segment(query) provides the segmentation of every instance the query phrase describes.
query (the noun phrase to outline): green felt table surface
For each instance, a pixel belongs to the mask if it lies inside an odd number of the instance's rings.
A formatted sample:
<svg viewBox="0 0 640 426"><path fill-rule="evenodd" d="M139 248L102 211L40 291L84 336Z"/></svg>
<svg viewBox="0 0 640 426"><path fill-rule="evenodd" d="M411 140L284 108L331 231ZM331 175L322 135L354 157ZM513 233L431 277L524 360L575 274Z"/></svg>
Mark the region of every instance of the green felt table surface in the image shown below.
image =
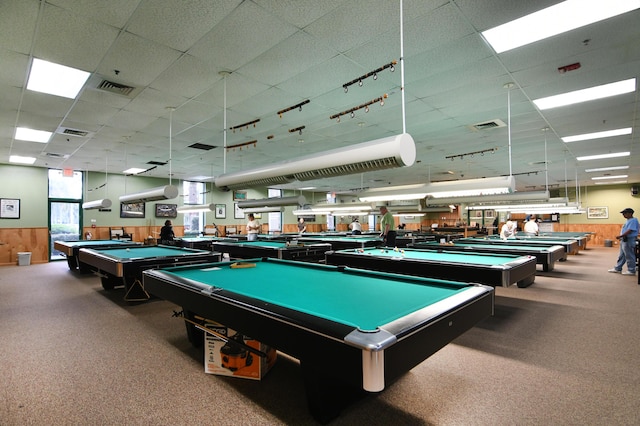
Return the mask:
<svg viewBox="0 0 640 426"><path fill-rule="evenodd" d="M299 239L311 240L326 241L382 241L382 239L378 237L370 236L303 236Z"/></svg>
<svg viewBox="0 0 640 426"><path fill-rule="evenodd" d="M487 244L477 243L469 243L467 244L463 241L459 242L455 241L451 244L443 244L436 242L426 242L416 243L415 247L418 248L422 247L430 249L442 248L444 250L451 246L456 246L469 247L472 252L472 248L479 247L489 249L494 249L497 247L508 249L523 251L537 251L542 252L549 250L550 246L532 245L530 246L525 244L509 245L508 241L500 245L485 243Z"/></svg>
<svg viewBox="0 0 640 426"><path fill-rule="evenodd" d="M158 246L143 246L139 247L118 248L104 249L96 249L95 251L105 256L111 257L115 259L126 259L149 258L156 257L179 256L194 253L208 253L208 251L188 249L178 247Z"/></svg>
<svg viewBox="0 0 640 426"><path fill-rule="evenodd" d="M256 267L232 269L229 263L206 264L199 268L169 268L161 270L171 275L184 278L277 305L365 330L371 330L463 291L470 286L466 283L409 277L400 277L387 274L372 272L361 273L339 272L335 267L320 265L310 267L257 261L245 261L255 263Z"/></svg>
<svg viewBox="0 0 640 426"><path fill-rule="evenodd" d="M79 246L88 247L92 246L113 245L126 244L131 245L131 241L117 240L82 240L78 241L62 241L59 243L64 243L65 245L72 246Z"/></svg>
<svg viewBox="0 0 640 426"><path fill-rule="evenodd" d="M336 253L346 253L364 256L392 258L412 260L425 260L433 261L485 265L489 266L506 264L518 258L518 256L507 256L495 254L489 255L478 253L443 252L407 249L399 249L398 251L391 249L368 248L364 249L350 249L337 251Z"/></svg>

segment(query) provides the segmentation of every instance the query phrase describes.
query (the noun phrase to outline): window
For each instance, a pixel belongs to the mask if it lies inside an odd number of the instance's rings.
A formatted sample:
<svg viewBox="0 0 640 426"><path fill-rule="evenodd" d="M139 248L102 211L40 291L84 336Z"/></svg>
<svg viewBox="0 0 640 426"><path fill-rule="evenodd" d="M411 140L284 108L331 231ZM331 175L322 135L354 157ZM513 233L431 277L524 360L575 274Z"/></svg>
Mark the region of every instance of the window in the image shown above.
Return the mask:
<svg viewBox="0 0 640 426"><path fill-rule="evenodd" d="M282 232L282 213L278 212L269 212L268 215L268 220L269 232ZM273 189L269 188L268 191L268 198L277 197L282 197L282 191L278 189Z"/></svg>
<svg viewBox="0 0 640 426"><path fill-rule="evenodd" d="M184 206L189 204L196 205L204 204L205 194L206 191L205 184L201 182L197 182L183 181ZM183 220L184 231L185 235L196 235L202 233L204 228L204 212L192 212L190 213L184 213Z"/></svg>

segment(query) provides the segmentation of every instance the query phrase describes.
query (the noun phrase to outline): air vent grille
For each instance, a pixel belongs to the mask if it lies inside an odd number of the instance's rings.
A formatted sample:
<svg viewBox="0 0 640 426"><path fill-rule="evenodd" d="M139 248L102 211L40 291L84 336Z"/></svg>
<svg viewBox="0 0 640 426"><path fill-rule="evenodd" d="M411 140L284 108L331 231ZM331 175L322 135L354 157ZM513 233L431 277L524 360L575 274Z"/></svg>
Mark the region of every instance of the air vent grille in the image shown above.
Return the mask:
<svg viewBox="0 0 640 426"><path fill-rule="evenodd" d="M129 96L135 88L133 87L117 83L106 80L102 80L102 81L97 88L106 91L126 96Z"/></svg>
<svg viewBox="0 0 640 426"><path fill-rule="evenodd" d="M64 129L62 132L62 134L75 136L81 137L85 137L87 136L89 132L75 129L65 128Z"/></svg>
<svg viewBox="0 0 640 426"><path fill-rule="evenodd" d="M402 166L395 157L390 157L381 159L332 167L294 174L294 178L301 181L346 175L378 170L393 168Z"/></svg>
<svg viewBox="0 0 640 426"><path fill-rule="evenodd" d="M59 159L68 159L69 157L69 155L57 153L46 152L45 154L47 157Z"/></svg>
<svg viewBox="0 0 640 426"><path fill-rule="evenodd" d="M214 146L200 143L196 143L188 146L191 148L198 149L208 151L213 149L217 147Z"/></svg>
<svg viewBox="0 0 640 426"><path fill-rule="evenodd" d="M473 130L480 131L492 129L502 127L506 127L506 125L502 120L498 119L493 119L495 120L490 120L485 122L477 123L470 126Z"/></svg>
<svg viewBox="0 0 640 426"><path fill-rule="evenodd" d="M167 162L163 162L151 160L146 163L147 164L158 166L162 166L167 164Z"/></svg>

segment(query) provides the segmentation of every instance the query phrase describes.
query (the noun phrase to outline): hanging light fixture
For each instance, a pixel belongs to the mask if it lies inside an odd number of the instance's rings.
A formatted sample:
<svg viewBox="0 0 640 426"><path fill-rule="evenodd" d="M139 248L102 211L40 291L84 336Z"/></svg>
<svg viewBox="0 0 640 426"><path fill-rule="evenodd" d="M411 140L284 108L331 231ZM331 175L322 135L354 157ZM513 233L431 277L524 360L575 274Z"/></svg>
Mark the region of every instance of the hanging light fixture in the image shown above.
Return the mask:
<svg viewBox="0 0 640 426"><path fill-rule="evenodd" d="M83 203L81 207L85 210L96 209L109 209L112 205L112 201L108 198L103 198L105 199L100 199ZM107 164L108 159L107 158L105 168L105 195L108 195L106 190L107 186L107 178L108 168ZM88 172L86 172L86 179L88 185Z"/></svg>
<svg viewBox="0 0 640 426"><path fill-rule="evenodd" d="M298 196L284 197L275 197L262 199L248 200L238 201L237 207L245 210L249 208L277 207L284 206L297 205L301 206L307 203L306 197L302 195Z"/></svg>
<svg viewBox="0 0 640 426"><path fill-rule="evenodd" d="M184 205L177 208L177 212L180 213L193 213L202 212L215 211L215 204L211 204L197 205L193 204L195 205Z"/></svg>

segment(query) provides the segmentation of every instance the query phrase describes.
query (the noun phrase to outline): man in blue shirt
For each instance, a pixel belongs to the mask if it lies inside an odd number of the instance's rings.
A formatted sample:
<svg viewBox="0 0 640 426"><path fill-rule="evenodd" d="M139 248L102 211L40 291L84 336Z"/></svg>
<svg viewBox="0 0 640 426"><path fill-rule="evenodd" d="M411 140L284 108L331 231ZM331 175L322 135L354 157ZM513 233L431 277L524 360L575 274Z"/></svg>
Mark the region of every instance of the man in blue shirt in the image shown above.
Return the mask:
<svg viewBox="0 0 640 426"><path fill-rule="evenodd" d="M622 273L622 275L635 275L636 271L636 265L635 246L639 228L639 223L637 219L633 217L634 210L630 208L626 208L621 211L626 220L626 221L622 228L620 235L615 237L620 241L620 250L616 266L608 271L614 273ZM621 271L626 262L628 271Z"/></svg>

